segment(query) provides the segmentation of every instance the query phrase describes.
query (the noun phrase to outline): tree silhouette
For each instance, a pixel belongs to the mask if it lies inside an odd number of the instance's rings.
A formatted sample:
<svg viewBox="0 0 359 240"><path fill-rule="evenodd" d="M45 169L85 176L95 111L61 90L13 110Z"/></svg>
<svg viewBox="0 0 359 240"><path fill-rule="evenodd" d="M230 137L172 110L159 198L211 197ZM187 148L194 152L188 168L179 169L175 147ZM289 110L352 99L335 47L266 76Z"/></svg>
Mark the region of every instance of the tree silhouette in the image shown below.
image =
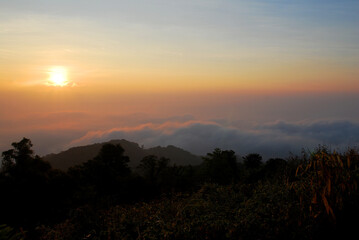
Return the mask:
<svg viewBox="0 0 359 240"><path fill-rule="evenodd" d="M37 155L34 156L30 139L24 138L19 142L12 143L13 149L7 150L2 153L2 170L5 175L11 175L21 177L19 176L36 175L40 175L52 168L51 167L50 164L44 161Z"/></svg>
<svg viewBox="0 0 359 240"><path fill-rule="evenodd" d="M259 180L264 178L263 172L261 171L262 163L262 156L259 154L255 153L251 153L243 157L244 173L244 181L248 183L253 183L258 181Z"/></svg>
<svg viewBox="0 0 359 240"><path fill-rule="evenodd" d="M105 144L101 149L98 155L94 158L94 162L107 167L111 174L116 175L127 175L131 172L128 166L129 158L126 156L124 156L124 149L118 143L117 145L111 144Z"/></svg>
<svg viewBox="0 0 359 240"><path fill-rule="evenodd" d="M156 182L160 176L161 175L163 175L170 161L168 158L163 158L165 157L158 158L157 156L153 155L148 155L150 156L145 156L141 161L140 165L137 167L142 173L145 178L152 184Z"/></svg>
<svg viewBox="0 0 359 240"><path fill-rule="evenodd" d="M252 154L249 154L244 157L243 158L244 162L244 166L249 169L255 169L259 168L262 164L262 156L260 154L254 153L250 153Z"/></svg>
<svg viewBox="0 0 359 240"><path fill-rule="evenodd" d="M124 156L124 150L118 143L117 145L111 144L106 144L102 146L102 147L98 155L93 159L86 162L81 166L77 168L73 168L69 173L82 175L82 183L93 186L94 186L98 194L113 194L119 190L119 186L124 179L130 175L131 171L128 166L129 158L126 156Z"/></svg>
<svg viewBox="0 0 359 240"><path fill-rule="evenodd" d="M0 221L4 221L5 218L8 223L13 223L14 225L21 224L24 226L31 226L35 224L41 219L45 219L49 217L51 206L51 197L49 194L49 176L51 172L51 167L49 163L42 160L38 155L34 155L32 148L33 145L29 139L23 138L21 141L12 143L13 148L2 153L2 160L3 168L1 174L1 179L0 183L2 191L2 197L0 198L1 214Z"/></svg>
<svg viewBox="0 0 359 240"><path fill-rule="evenodd" d="M223 151L217 147L212 153L208 153L206 157L204 157L204 170L205 178L211 181L216 182L222 184L227 184L237 180L238 176L237 161L236 157L235 152L231 150L227 150Z"/></svg>

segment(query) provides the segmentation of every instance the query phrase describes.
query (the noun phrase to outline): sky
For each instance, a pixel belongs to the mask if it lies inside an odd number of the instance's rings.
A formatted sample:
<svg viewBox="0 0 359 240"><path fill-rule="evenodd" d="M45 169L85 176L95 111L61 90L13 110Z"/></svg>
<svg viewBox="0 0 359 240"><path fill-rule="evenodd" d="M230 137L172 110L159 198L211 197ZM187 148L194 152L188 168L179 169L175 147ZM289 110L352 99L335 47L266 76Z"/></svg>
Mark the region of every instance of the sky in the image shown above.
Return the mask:
<svg viewBox="0 0 359 240"><path fill-rule="evenodd" d="M329 145L333 150L359 145L359 2L355 0L299 0L135 0L127 1L103 0L51 1L1 0L0 5L0 152L11 148L11 143L26 137L31 139L37 154L57 153L70 147L123 138L148 147L174 145L202 156L217 147L235 150L239 157L255 151L267 157L284 157L292 153L300 153L302 148L310 150L319 145Z"/></svg>

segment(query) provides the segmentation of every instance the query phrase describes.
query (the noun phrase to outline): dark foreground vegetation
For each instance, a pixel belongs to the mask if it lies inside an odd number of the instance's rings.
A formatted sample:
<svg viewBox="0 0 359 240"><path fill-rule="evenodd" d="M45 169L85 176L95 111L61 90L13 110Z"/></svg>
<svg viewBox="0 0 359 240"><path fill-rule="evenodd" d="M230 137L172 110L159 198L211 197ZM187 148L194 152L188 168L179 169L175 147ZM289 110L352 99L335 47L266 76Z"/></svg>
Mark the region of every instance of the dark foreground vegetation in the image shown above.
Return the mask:
<svg viewBox="0 0 359 240"><path fill-rule="evenodd" d="M320 239L345 238L357 233L359 206L359 195L357 184L359 177L359 159L358 152L352 149L340 154L321 147L310 153L304 153L299 157L291 157L287 159L270 159L264 162L259 154L249 154L239 161L233 151L216 149L203 158L202 164L195 166L180 166L172 165L169 159L150 155L143 158L140 165L135 169L128 168L129 159L120 145L106 144L96 157L65 172L51 168L50 164L33 154L31 141L25 138L18 142L12 144L13 148L2 153L2 167L0 175L0 239Z"/></svg>

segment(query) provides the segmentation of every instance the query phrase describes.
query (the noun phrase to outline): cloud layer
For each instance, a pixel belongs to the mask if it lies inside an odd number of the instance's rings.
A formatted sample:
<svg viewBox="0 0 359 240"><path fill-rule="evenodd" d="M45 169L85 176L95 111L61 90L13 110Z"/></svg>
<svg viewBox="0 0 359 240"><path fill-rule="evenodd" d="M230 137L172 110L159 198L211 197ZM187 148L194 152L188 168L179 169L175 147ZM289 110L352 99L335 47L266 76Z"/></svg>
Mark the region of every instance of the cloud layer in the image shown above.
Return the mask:
<svg viewBox="0 0 359 240"><path fill-rule="evenodd" d="M232 149L240 156L254 152L262 154L266 160L271 157L287 157L290 153L299 154L303 148L307 150L312 150L319 145L326 145L336 150L344 150L348 147L354 147L359 146L359 123L352 121L336 120L318 121L308 120L299 122L289 121L277 121L269 123L259 123L255 126L237 121L226 121L221 119L202 121L191 115L160 117L150 117L144 114L122 115L112 115L101 117L85 112L56 112L49 114L39 115L26 125L22 125L21 121L12 121L10 125L5 118L0 120L0 124L9 126L1 129L0 144L1 151L11 148L11 142L19 141L23 137L31 138L36 153L42 155L50 153L56 153L74 146L79 146L116 139L124 139L136 142L147 147L174 145L198 155L204 155L215 148ZM91 117L91 124L85 122ZM112 126L126 126L113 128Z"/></svg>
<svg viewBox="0 0 359 240"><path fill-rule="evenodd" d="M232 127L224 126L218 123L209 121L188 121L184 122L167 122L160 124L149 123L134 127L122 128L115 128L103 131L90 131L82 137L71 142L67 147L74 146L83 145L115 139L124 139L137 142L144 145L146 147L174 145L199 155L204 155L217 147L224 149L231 149L236 151L238 155L244 155L253 152L262 153L266 158L275 157L285 157L292 153L299 153L302 148L308 149L312 149L319 145L327 145L333 149L344 149L349 146L354 146L359 144L359 124L347 121L337 121L333 122L321 121L309 123L298 123L278 122L255 127L255 128L244 130Z"/></svg>

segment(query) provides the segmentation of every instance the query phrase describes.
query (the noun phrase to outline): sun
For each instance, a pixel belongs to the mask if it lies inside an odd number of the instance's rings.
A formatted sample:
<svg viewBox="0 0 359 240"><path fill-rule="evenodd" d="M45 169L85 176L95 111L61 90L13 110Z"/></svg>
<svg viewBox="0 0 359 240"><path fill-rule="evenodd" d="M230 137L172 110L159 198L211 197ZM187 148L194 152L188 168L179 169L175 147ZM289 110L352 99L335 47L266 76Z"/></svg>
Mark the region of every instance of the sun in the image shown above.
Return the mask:
<svg viewBox="0 0 359 240"><path fill-rule="evenodd" d="M68 79L67 78L67 69L63 67L53 67L48 71L49 77L46 85L58 87L63 87L68 85L69 83Z"/></svg>

